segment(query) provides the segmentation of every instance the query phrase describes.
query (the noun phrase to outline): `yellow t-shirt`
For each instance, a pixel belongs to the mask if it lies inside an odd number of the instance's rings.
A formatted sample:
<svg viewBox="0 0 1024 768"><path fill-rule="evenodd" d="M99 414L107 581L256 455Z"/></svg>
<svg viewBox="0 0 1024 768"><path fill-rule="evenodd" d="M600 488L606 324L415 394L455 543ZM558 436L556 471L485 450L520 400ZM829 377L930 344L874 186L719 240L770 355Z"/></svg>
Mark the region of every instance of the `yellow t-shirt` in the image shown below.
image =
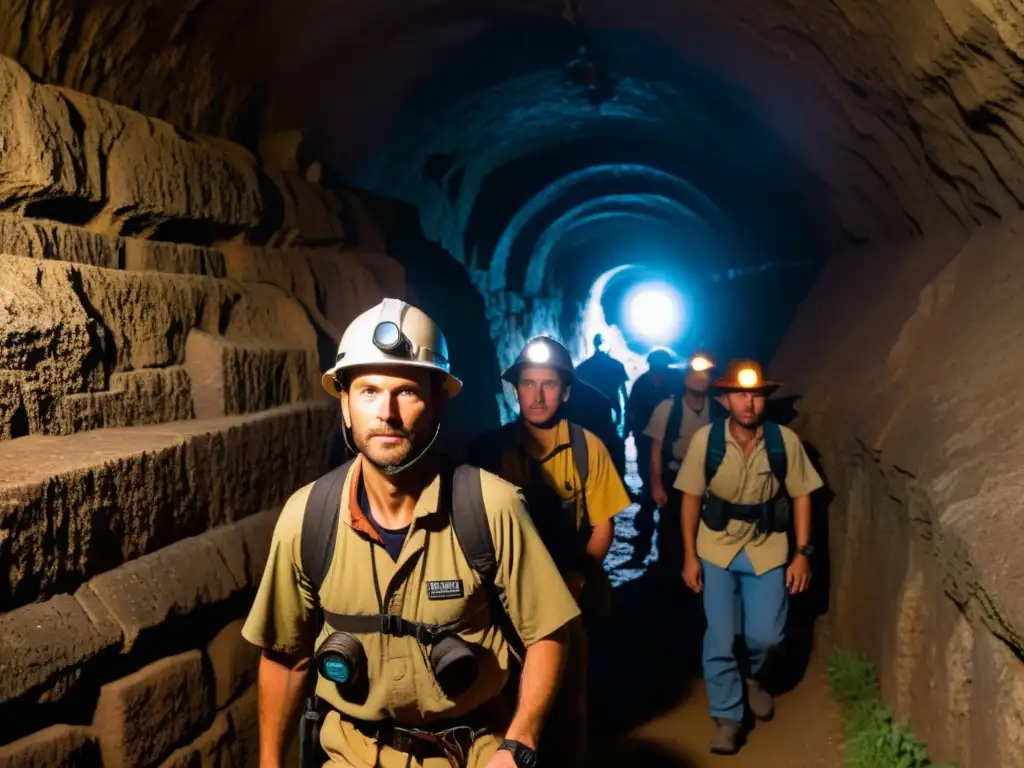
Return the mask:
<svg viewBox="0 0 1024 768"><path fill-rule="evenodd" d="M511 437L504 446L499 475L509 482L520 487L528 487L532 481L530 461L545 459L539 467L544 479L564 502L575 502L577 530L583 526L584 492L590 524L596 526L608 521L628 507L631 502L629 495L613 464L611 457L603 442L592 433L584 429L588 452L588 474L586 488L582 487L570 446L569 422L563 419L557 426L548 432L545 444L536 444L523 427L507 431Z"/></svg>

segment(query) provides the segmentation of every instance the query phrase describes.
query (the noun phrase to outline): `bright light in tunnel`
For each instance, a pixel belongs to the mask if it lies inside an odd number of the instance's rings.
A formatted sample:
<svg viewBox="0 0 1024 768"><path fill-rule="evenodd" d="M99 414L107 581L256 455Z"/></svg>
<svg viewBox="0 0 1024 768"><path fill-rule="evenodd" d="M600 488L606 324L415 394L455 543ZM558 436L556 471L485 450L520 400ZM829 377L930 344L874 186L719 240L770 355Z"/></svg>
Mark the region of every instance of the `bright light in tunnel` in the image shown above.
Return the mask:
<svg viewBox="0 0 1024 768"><path fill-rule="evenodd" d="M627 296L627 321L634 333L650 341L669 341L676 335L681 320L680 303L677 295L669 286L654 284L641 285Z"/></svg>

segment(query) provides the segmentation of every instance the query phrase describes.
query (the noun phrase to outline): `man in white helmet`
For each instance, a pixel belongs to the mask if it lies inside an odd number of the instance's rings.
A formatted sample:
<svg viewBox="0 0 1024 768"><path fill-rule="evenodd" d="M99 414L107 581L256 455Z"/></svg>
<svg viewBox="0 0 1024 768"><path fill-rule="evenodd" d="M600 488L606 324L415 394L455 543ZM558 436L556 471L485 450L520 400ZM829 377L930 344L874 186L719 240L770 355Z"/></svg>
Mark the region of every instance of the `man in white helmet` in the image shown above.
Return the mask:
<svg viewBox="0 0 1024 768"><path fill-rule="evenodd" d="M535 765L536 746L565 662L565 628L580 613L524 509L516 488L491 474L466 467L451 468L432 451L447 400L459 394L462 383L450 373L445 338L428 316L400 300L386 299L351 322L341 341L335 365L323 375L324 388L340 400L345 436L358 453L352 461L297 492L287 501L276 527L266 570L242 635L263 649L259 672L261 768L279 767L311 666L316 672L316 701L303 715L303 723L320 722L318 741L327 763L365 768L417 765L427 768L492 768ZM499 696L508 678L509 656L513 642L525 645L521 694L513 717ZM304 752L304 764L313 765L311 751Z"/></svg>

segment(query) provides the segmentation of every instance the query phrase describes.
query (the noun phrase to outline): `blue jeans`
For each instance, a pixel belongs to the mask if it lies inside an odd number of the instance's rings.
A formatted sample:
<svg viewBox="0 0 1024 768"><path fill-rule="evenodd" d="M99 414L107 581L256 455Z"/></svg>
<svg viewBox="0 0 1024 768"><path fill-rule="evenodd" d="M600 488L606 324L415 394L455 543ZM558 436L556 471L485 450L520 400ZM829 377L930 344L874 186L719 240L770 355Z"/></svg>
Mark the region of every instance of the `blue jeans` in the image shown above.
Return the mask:
<svg viewBox="0 0 1024 768"><path fill-rule="evenodd" d="M734 642L737 635L744 635L748 654L749 670L752 677L760 671L769 650L782 642L788 607L788 597L785 586L785 567L780 567L756 577L745 549L737 555L726 570L703 560L703 601L707 624L703 645L703 669L712 717L740 721L744 718L744 682L734 650Z"/></svg>

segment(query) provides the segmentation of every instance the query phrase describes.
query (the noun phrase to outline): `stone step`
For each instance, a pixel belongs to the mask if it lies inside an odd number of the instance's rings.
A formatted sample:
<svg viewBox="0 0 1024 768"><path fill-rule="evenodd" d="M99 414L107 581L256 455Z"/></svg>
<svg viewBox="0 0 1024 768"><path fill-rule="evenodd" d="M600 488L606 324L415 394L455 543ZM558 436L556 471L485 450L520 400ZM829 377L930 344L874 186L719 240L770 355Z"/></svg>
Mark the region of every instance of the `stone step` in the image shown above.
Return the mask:
<svg viewBox="0 0 1024 768"><path fill-rule="evenodd" d="M222 254L215 249L199 246L120 237L95 233L80 227L40 218L28 218L16 213L0 211L0 254L33 258L65 261L90 266L131 270L143 270L224 277L225 272Z"/></svg>
<svg viewBox="0 0 1024 768"><path fill-rule="evenodd" d="M226 237L258 225L263 213L259 179L252 165L238 161L238 152L229 152L215 143L189 135L164 122L85 94L35 83L25 70L11 59L0 57L0 132L5 138L5 151L0 159L0 204L54 202L72 211L67 201L82 201L96 204L89 225L104 233L157 232L161 226L182 221L208 225L207 235Z"/></svg>
<svg viewBox="0 0 1024 768"><path fill-rule="evenodd" d="M279 509L275 508L182 540L94 577L71 594L63 594L0 615L0 716L21 704L56 703L75 695L82 686L95 686L109 679L111 655L141 651L136 658L152 657L152 650L206 644L200 622L193 621L198 611L213 609L221 613L231 604L237 616L237 596L255 589L262 575ZM233 622L208 643L216 706L227 704L254 677L256 651L241 639L239 622Z"/></svg>
<svg viewBox="0 0 1024 768"><path fill-rule="evenodd" d="M0 560L5 566L9 589L0 599L0 611L73 588L92 576L171 543L283 501L293 491L326 471L338 417L334 401L291 405L253 414L126 428L97 430L59 437L30 436L0 443Z"/></svg>
<svg viewBox="0 0 1024 768"><path fill-rule="evenodd" d="M108 390L66 395L59 402L59 421L71 432L162 423L189 419L193 417L191 383L186 366L171 366L164 368L116 373L110 376Z"/></svg>
<svg viewBox="0 0 1024 768"><path fill-rule="evenodd" d="M108 375L183 364L188 336L197 329L222 338L225 344L268 348L270 364L247 366L252 375L279 376L288 385L289 401L319 392L318 335L301 304L278 287L202 276L127 271L0 255L0 371L11 371L0 384L0 401L9 406L0 414L0 422L8 422L0 433L68 434L75 426L61 419L60 401L65 395L106 391ZM247 391L255 396L253 402L236 404L234 412L247 412L273 404L251 382ZM16 431L9 424L16 417L27 425ZM10 380L13 375L21 381L16 389Z"/></svg>

